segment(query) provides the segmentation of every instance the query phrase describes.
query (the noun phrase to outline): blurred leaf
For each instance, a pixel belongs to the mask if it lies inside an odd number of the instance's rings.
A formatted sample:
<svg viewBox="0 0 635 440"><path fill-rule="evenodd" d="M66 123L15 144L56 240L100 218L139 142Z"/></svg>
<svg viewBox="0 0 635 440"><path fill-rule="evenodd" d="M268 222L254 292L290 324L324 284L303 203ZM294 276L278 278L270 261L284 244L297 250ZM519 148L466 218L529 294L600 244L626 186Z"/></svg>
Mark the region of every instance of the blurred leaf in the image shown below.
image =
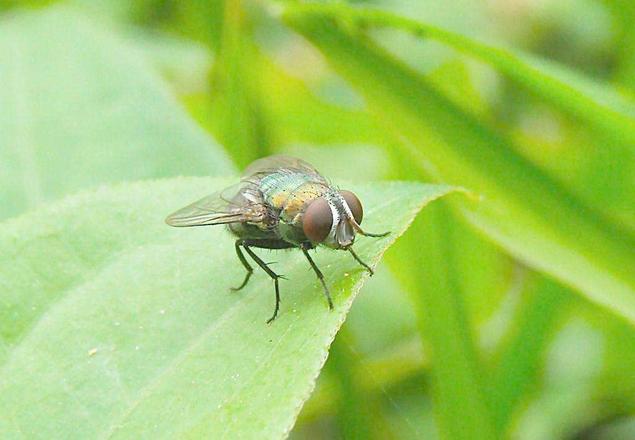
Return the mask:
<svg viewBox="0 0 635 440"><path fill-rule="evenodd" d="M260 98L270 121L273 133L278 144L301 143L326 144L359 143L369 144L382 139L383 130L366 111L333 104L319 98L311 88L302 80L288 73L263 54L260 54L259 60L262 85L264 92Z"/></svg>
<svg viewBox="0 0 635 440"><path fill-rule="evenodd" d="M5 223L0 230L0 285L4 293L0 307L0 437L142 437L147 438L185 436L200 437L281 438L289 431L327 355L328 347L367 275L346 252L319 251L315 257L333 293L337 310L328 312L320 285L301 254L288 252L276 255L280 269L290 280L281 282L283 301L279 318L270 325L264 324L273 308L273 287L270 279L259 272L243 292L231 294L227 289L241 280L245 272L234 255L233 240L223 228L170 229L163 222L164 215L197 197L226 185L227 181L191 178L124 185L86 193ZM360 256L374 266L385 250L405 229L422 206L452 190L449 186L400 183L353 185L368 207L365 222L370 230L393 230L387 239L360 238L355 245Z"/></svg>
<svg viewBox="0 0 635 440"><path fill-rule="evenodd" d="M431 358L432 393L435 403L434 410L443 438L469 438L472 432L479 432L484 439L494 434L495 424L487 404L485 385L482 379L482 367L478 357L472 323L480 323L496 309L503 294L507 292L511 270L511 261L494 246L479 236L439 202L426 210L426 215L414 222L402 241L390 251L387 257L398 276L413 298L427 357ZM428 181L428 177L397 149L391 153L395 174Z"/></svg>
<svg viewBox="0 0 635 440"><path fill-rule="evenodd" d="M426 78L455 104L460 107L465 111L483 118L487 117L487 105L480 92L475 86L473 82L467 64L462 60L456 59L452 61L446 62L426 75Z"/></svg>
<svg viewBox="0 0 635 440"><path fill-rule="evenodd" d="M90 186L123 180L187 174L230 174L234 169L224 152L190 120L168 92L166 86L139 57L116 38L78 15L60 8L5 16L0 22L0 108L0 218L16 214L47 200Z"/></svg>
<svg viewBox="0 0 635 440"><path fill-rule="evenodd" d="M394 388L420 374L425 364L420 339L417 335L414 313L405 295L398 287L398 283L385 265L380 266L373 277L365 283L363 293L356 300L356 304L347 317L347 321L340 331L331 348L330 354L316 391L303 409L299 417L299 424L328 411L335 415L335 422L343 438L387 439L392 438L393 425L388 426L381 407L381 400L398 398L400 394Z"/></svg>
<svg viewBox="0 0 635 440"><path fill-rule="evenodd" d="M598 129L615 142L626 142L635 149L635 102L620 94L612 88L593 81L552 62L507 48L493 46L438 27L405 18L377 9L352 8L341 4L303 6L296 11L300 14L318 19L330 16L344 20L349 24L395 27L409 31L419 36L440 41L456 49L477 57L488 63L514 81L544 99L555 107Z"/></svg>
<svg viewBox="0 0 635 440"><path fill-rule="evenodd" d="M65 3L72 6L80 9L93 17L98 17L102 20L108 19L109 20L122 22L131 19L139 10L139 2L132 2L125 0L65 0Z"/></svg>
<svg viewBox="0 0 635 440"><path fill-rule="evenodd" d="M601 215L627 230L632 236L635 232L635 151L624 145L607 144L606 140L577 123L560 117L550 109L542 105L532 108L530 104L528 109L519 112L516 127L509 131L513 134L514 148L531 161L556 179L584 203L601 211Z"/></svg>
<svg viewBox="0 0 635 440"><path fill-rule="evenodd" d="M176 23L172 23L175 31L182 33L189 37L199 40L207 44L216 52L218 52L224 30L224 10L227 0L192 0L188 1L174 1L170 3L175 9Z"/></svg>
<svg viewBox="0 0 635 440"><path fill-rule="evenodd" d="M412 162L440 180L456 183L483 195L480 203L462 204L460 208L469 221L515 256L536 268L556 276L567 284L579 290L592 300L635 322L635 253L635 238L609 223L596 211L592 211L539 169L517 154L505 139L451 103L421 77L360 36L354 36L340 23L329 15L302 8L289 8L285 17L288 23L309 39L325 54L336 70L352 83L363 96L376 116L404 140L405 154Z"/></svg>
<svg viewBox="0 0 635 440"><path fill-rule="evenodd" d="M208 76L213 64L213 56L207 47L195 41L177 37L164 33L145 31L135 28L126 34L127 40L133 47L144 54L150 63L165 76L178 95L198 93L209 88Z"/></svg>
<svg viewBox="0 0 635 440"><path fill-rule="evenodd" d="M576 434L590 424L597 423L600 415L596 403L592 401L593 388L601 368L603 343L601 335L581 319L575 319L566 325L558 334L548 353L545 370L545 379L538 398L533 400L517 422L512 437L521 440L545 440L571 438L578 438Z"/></svg>
<svg viewBox="0 0 635 440"><path fill-rule="evenodd" d="M257 158L267 155L268 148L264 122L261 114L258 96L260 87L256 63L252 62L254 48L249 33L249 26L241 0L225 0L220 49L214 68L212 82L212 122L220 139L240 165L244 167Z"/></svg>
<svg viewBox="0 0 635 440"><path fill-rule="evenodd" d="M359 385L364 393L386 396L390 399L399 395L399 393L391 393L391 388L397 387L402 383L412 380L429 366L423 354L421 338L417 335L401 341L397 341L393 347L377 355L359 357L354 363L355 370L352 374L360 381ZM336 411L336 403L337 399L333 375L338 374L335 370L332 375L322 374L318 382L318 387L307 402L299 416L299 424ZM361 299L366 295L367 290L365 286ZM415 391L424 391L419 388ZM357 306L351 310L357 310ZM355 354L360 355L356 350Z"/></svg>
<svg viewBox="0 0 635 440"><path fill-rule="evenodd" d="M542 277L537 277L526 290L530 297L526 298L515 321L513 329L507 336L508 340L504 345L491 378L488 390L492 404L494 420L500 430L504 431L509 428L511 419L521 403L527 400L529 393L537 388L538 381L542 376L543 365L548 346L555 334L556 326L566 310L570 299L570 294L566 289L554 282Z"/></svg>
<svg viewBox="0 0 635 440"><path fill-rule="evenodd" d="M285 70L254 45L250 45L248 65L251 70L258 72L257 87L257 94L258 103L255 107L258 117L265 120L260 124L266 124L266 140L271 146L286 145L298 143L325 144L341 144L360 143L367 144L383 140L384 131L365 110L353 109L327 102L319 97L309 84ZM189 94L184 99L187 107L199 123L213 132L218 130L216 117L210 110L208 94ZM215 113L224 110L220 103L227 101L221 98Z"/></svg>
<svg viewBox="0 0 635 440"><path fill-rule="evenodd" d="M406 354L417 353L410 350L411 346L405 342L417 336L416 317L412 308L406 292L401 289L395 276L387 265L381 265L373 277L364 285L364 294L357 300L356 305L347 319L347 324L350 341L354 341L355 351L361 353L367 361L372 362L385 358ZM419 352L413 361L421 365L421 356Z"/></svg>
<svg viewBox="0 0 635 440"><path fill-rule="evenodd" d="M344 326L331 346L329 361L326 366L326 370L330 372L338 391L337 408L335 412L342 439L367 439L384 438L378 432L377 426L380 422L375 400L364 393L360 384L361 378L354 372L359 362L351 346L351 338L346 326Z"/></svg>
<svg viewBox="0 0 635 440"><path fill-rule="evenodd" d="M635 34L632 27L635 17L635 4L630 0L601 0L606 4L613 15L619 30L618 34L616 47L618 48L618 65L616 71L616 80L635 93Z"/></svg>
<svg viewBox="0 0 635 440"><path fill-rule="evenodd" d="M449 439L496 438L493 421L489 410L482 378L481 367L474 341L474 336L467 315L457 267L456 238L453 233L454 227L450 214L445 206L437 205L428 208L423 216L413 224L406 240L401 241L390 255L391 260L395 257L399 268L396 275L412 294L424 344L425 351L432 365L433 398L436 405L435 411L441 437Z"/></svg>
<svg viewBox="0 0 635 440"><path fill-rule="evenodd" d="M635 414L635 378L632 367L635 363L635 329L623 320L612 320L606 311L590 307L582 302L577 312L590 322L594 328L602 333L604 339L602 360L603 362L601 375L595 388L593 395L594 401L604 410L605 415L612 415Z"/></svg>

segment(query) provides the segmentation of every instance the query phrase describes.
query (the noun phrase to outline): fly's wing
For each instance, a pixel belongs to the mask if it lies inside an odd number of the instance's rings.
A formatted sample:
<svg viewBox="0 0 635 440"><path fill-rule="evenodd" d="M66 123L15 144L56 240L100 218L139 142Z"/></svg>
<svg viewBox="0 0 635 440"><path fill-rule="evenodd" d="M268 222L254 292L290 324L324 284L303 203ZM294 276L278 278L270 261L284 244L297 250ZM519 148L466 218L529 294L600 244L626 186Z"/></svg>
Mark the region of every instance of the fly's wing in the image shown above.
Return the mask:
<svg viewBox="0 0 635 440"><path fill-rule="evenodd" d="M182 227L203 226L234 223L258 223L264 221L267 211L262 199L262 195L258 188L248 182L243 182L209 195L175 212L166 218L166 223L171 226Z"/></svg>
<svg viewBox="0 0 635 440"><path fill-rule="evenodd" d="M264 175L274 173L286 173L290 174L297 173L308 175L312 177L312 181L328 185L327 180L310 164L300 159L283 155L272 155L255 161L246 168L243 173L243 180L255 182Z"/></svg>

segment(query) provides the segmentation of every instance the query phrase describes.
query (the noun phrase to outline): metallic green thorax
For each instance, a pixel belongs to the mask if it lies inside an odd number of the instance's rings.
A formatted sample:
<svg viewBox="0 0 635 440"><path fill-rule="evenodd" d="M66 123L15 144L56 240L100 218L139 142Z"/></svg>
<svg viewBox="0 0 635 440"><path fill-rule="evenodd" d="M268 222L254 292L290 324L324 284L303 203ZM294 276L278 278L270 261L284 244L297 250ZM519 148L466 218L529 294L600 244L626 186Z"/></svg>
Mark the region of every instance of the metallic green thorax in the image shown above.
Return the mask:
<svg viewBox="0 0 635 440"><path fill-rule="evenodd" d="M263 177L259 184L260 189L267 204L279 212L279 233L282 238L291 242L300 242L306 239L302 231L302 216L307 204L311 201L323 195L331 190L328 186L321 182L316 182L313 176L295 172L275 172Z"/></svg>

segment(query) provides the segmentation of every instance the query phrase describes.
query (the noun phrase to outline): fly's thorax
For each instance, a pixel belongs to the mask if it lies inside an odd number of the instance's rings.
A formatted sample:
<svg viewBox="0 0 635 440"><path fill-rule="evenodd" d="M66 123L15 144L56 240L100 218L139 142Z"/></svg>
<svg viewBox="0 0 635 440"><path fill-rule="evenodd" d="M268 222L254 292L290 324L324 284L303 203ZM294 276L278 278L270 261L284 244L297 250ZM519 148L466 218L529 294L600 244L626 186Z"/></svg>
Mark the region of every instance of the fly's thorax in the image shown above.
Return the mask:
<svg viewBox="0 0 635 440"><path fill-rule="evenodd" d="M295 199L309 197L310 191L322 185L312 182L312 176L300 173L283 173L274 172L263 177L259 183L259 188L267 204L279 211L285 209Z"/></svg>
<svg viewBox="0 0 635 440"><path fill-rule="evenodd" d="M285 187L270 190L267 199L270 205L279 211L279 218L281 222L301 228L302 215L310 203L314 200L324 195L330 189L322 184L304 180L304 176L299 175L296 178L284 180Z"/></svg>

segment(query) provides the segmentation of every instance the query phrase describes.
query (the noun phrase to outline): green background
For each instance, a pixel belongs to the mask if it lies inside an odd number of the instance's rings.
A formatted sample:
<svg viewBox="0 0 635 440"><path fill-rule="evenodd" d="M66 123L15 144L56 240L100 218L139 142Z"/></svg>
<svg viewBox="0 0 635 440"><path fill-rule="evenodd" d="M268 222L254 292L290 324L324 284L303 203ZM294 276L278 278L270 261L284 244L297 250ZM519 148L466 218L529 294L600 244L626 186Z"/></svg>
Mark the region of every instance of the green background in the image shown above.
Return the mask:
<svg viewBox="0 0 635 440"><path fill-rule="evenodd" d="M339 2L200 0L5 1L0 1L0 407L0 432L3 438L269 437L314 438L402 438L635 439L635 4L629 0L386 0ZM335 315L328 315L315 281L299 256L283 253L275 267L297 280L283 286L282 317L269 328L263 324L270 312L269 281L260 274L240 307L225 289L241 275L230 238L224 231L167 231L154 220L230 182L252 160L276 152L305 158L336 183L358 190L366 207L365 223L396 232L388 242L360 242L363 255L375 262L424 204L457 188L466 189L427 206L387 252L374 277L365 281L340 254L318 252L325 274L343 293ZM388 180L410 181L394 187Z"/></svg>

